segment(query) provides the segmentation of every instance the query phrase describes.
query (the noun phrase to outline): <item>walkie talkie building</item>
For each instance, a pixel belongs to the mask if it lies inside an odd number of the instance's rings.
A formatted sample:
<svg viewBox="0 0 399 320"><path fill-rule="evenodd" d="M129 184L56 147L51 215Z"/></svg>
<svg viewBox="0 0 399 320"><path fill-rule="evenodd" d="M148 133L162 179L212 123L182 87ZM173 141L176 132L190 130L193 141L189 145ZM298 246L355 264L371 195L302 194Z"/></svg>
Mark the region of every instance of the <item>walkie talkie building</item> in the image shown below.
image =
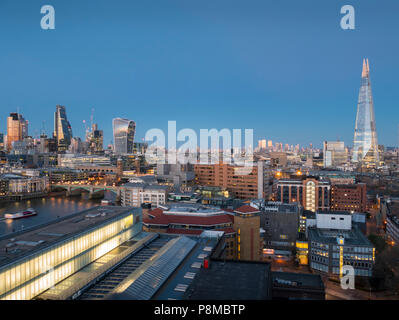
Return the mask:
<svg viewBox="0 0 399 320"><path fill-rule="evenodd" d="M128 154L133 153L134 138L135 132L135 128L136 126L134 121L126 119L119 118L115 118L113 121L114 148L115 154Z"/></svg>
<svg viewBox="0 0 399 320"><path fill-rule="evenodd" d="M377 138L374 110L370 79L369 74L370 72L368 59L363 59L363 65L361 85L359 93L357 112L354 139L352 162L361 164L362 166L373 167L377 165L379 161L378 145Z"/></svg>

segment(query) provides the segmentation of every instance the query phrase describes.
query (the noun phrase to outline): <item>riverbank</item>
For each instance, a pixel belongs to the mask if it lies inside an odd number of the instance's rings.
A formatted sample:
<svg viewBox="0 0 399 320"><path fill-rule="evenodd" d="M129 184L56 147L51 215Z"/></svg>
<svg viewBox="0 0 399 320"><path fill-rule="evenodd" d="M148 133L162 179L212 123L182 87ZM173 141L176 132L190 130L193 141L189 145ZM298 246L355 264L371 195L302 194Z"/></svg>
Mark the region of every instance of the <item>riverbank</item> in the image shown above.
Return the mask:
<svg viewBox="0 0 399 320"><path fill-rule="evenodd" d="M33 193L17 195L12 195L0 196L0 203L12 202L19 201L27 200L31 199L35 199L39 198L48 197L50 194L47 192L40 192L38 193Z"/></svg>

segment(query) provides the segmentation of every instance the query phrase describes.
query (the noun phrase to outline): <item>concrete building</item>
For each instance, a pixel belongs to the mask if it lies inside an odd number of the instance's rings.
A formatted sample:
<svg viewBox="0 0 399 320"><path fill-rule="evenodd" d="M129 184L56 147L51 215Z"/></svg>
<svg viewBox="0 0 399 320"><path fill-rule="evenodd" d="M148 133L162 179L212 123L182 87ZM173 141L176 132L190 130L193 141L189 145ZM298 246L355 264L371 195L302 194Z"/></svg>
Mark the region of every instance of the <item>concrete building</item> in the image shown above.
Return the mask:
<svg viewBox="0 0 399 320"><path fill-rule="evenodd" d="M285 152L270 152L270 165L273 167L283 167L287 166L287 153Z"/></svg>
<svg viewBox="0 0 399 320"><path fill-rule="evenodd" d="M122 206L128 207L140 207L144 204L149 204L153 207L158 207L165 204L167 199L168 191L168 187L166 186L154 184L150 184L143 182L141 183L127 183L121 186L120 190L121 202Z"/></svg>
<svg viewBox="0 0 399 320"><path fill-rule="evenodd" d="M157 178L159 181L163 181L167 183L170 183L174 185L179 186L182 184L186 184L190 182L194 181L195 175L194 170L194 166L191 164L181 164L157 164Z"/></svg>
<svg viewBox="0 0 399 320"><path fill-rule="evenodd" d="M343 274L343 268L346 264L354 268L355 276L368 277L372 276L373 265L375 261L375 248L361 231L352 225L352 218L349 212L316 212L316 227L309 228L308 232L309 254L309 264L311 269L315 271L327 274L333 277L340 278Z"/></svg>
<svg viewBox="0 0 399 320"><path fill-rule="evenodd" d="M276 255L282 255L290 257L295 250L295 246L299 227L299 219L302 209L297 203L293 204L284 204L273 202L266 202L262 208L260 216L261 218L261 226L264 230L264 248Z"/></svg>

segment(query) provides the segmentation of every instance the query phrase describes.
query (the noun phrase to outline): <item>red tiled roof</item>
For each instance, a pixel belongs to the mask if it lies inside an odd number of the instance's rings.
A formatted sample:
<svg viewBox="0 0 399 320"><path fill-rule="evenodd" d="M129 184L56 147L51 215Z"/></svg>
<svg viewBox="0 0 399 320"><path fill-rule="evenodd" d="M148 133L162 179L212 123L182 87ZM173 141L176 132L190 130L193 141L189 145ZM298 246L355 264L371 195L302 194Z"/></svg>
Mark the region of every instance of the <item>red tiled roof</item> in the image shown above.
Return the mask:
<svg viewBox="0 0 399 320"><path fill-rule="evenodd" d="M255 213L260 212L259 210L251 206L248 205L244 205L240 207L236 209L235 208L235 212L242 213Z"/></svg>

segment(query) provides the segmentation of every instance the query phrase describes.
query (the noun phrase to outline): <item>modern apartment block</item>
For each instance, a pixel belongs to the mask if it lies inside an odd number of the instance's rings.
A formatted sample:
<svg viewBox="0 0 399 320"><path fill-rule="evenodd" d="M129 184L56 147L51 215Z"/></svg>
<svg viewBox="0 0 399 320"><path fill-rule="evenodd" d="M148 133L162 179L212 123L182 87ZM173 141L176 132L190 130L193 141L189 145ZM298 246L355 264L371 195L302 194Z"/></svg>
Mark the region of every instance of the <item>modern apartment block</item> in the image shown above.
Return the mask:
<svg viewBox="0 0 399 320"><path fill-rule="evenodd" d="M265 170L264 165L262 161L258 161L253 167L251 171L248 174L248 167L241 167L223 163L206 165L202 164L198 164L194 165L195 177L195 182L197 185L208 186L218 186L226 189L234 196L240 199L252 199L265 198L268 194L268 175Z"/></svg>
<svg viewBox="0 0 399 320"><path fill-rule="evenodd" d="M375 261L375 249L368 239L358 228L353 226L351 214L347 212L316 212L316 226L309 228L308 232L309 256L309 264L311 269L337 278L343 275L344 271L344 266L348 265L354 268L355 276L368 277L372 275L373 266Z"/></svg>
<svg viewBox="0 0 399 320"><path fill-rule="evenodd" d="M295 250L295 244L297 237L299 225L299 218L301 214L302 208L298 203L287 204L283 204L275 202L268 202L262 207L261 214L261 226L265 231L264 238L265 248L270 249L276 253L276 251L287 251L288 256Z"/></svg>
<svg viewBox="0 0 399 320"><path fill-rule="evenodd" d="M330 181L326 179L314 177L304 177L299 179L284 179L276 180L276 201L287 204L290 203L299 203L303 206L305 210L309 210L314 212L318 210L328 210L330 207L330 187L331 189Z"/></svg>
<svg viewBox="0 0 399 320"><path fill-rule="evenodd" d="M362 183L353 184L332 185L331 190L331 211L339 211L362 212L366 212L367 208L367 201L366 184Z"/></svg>

